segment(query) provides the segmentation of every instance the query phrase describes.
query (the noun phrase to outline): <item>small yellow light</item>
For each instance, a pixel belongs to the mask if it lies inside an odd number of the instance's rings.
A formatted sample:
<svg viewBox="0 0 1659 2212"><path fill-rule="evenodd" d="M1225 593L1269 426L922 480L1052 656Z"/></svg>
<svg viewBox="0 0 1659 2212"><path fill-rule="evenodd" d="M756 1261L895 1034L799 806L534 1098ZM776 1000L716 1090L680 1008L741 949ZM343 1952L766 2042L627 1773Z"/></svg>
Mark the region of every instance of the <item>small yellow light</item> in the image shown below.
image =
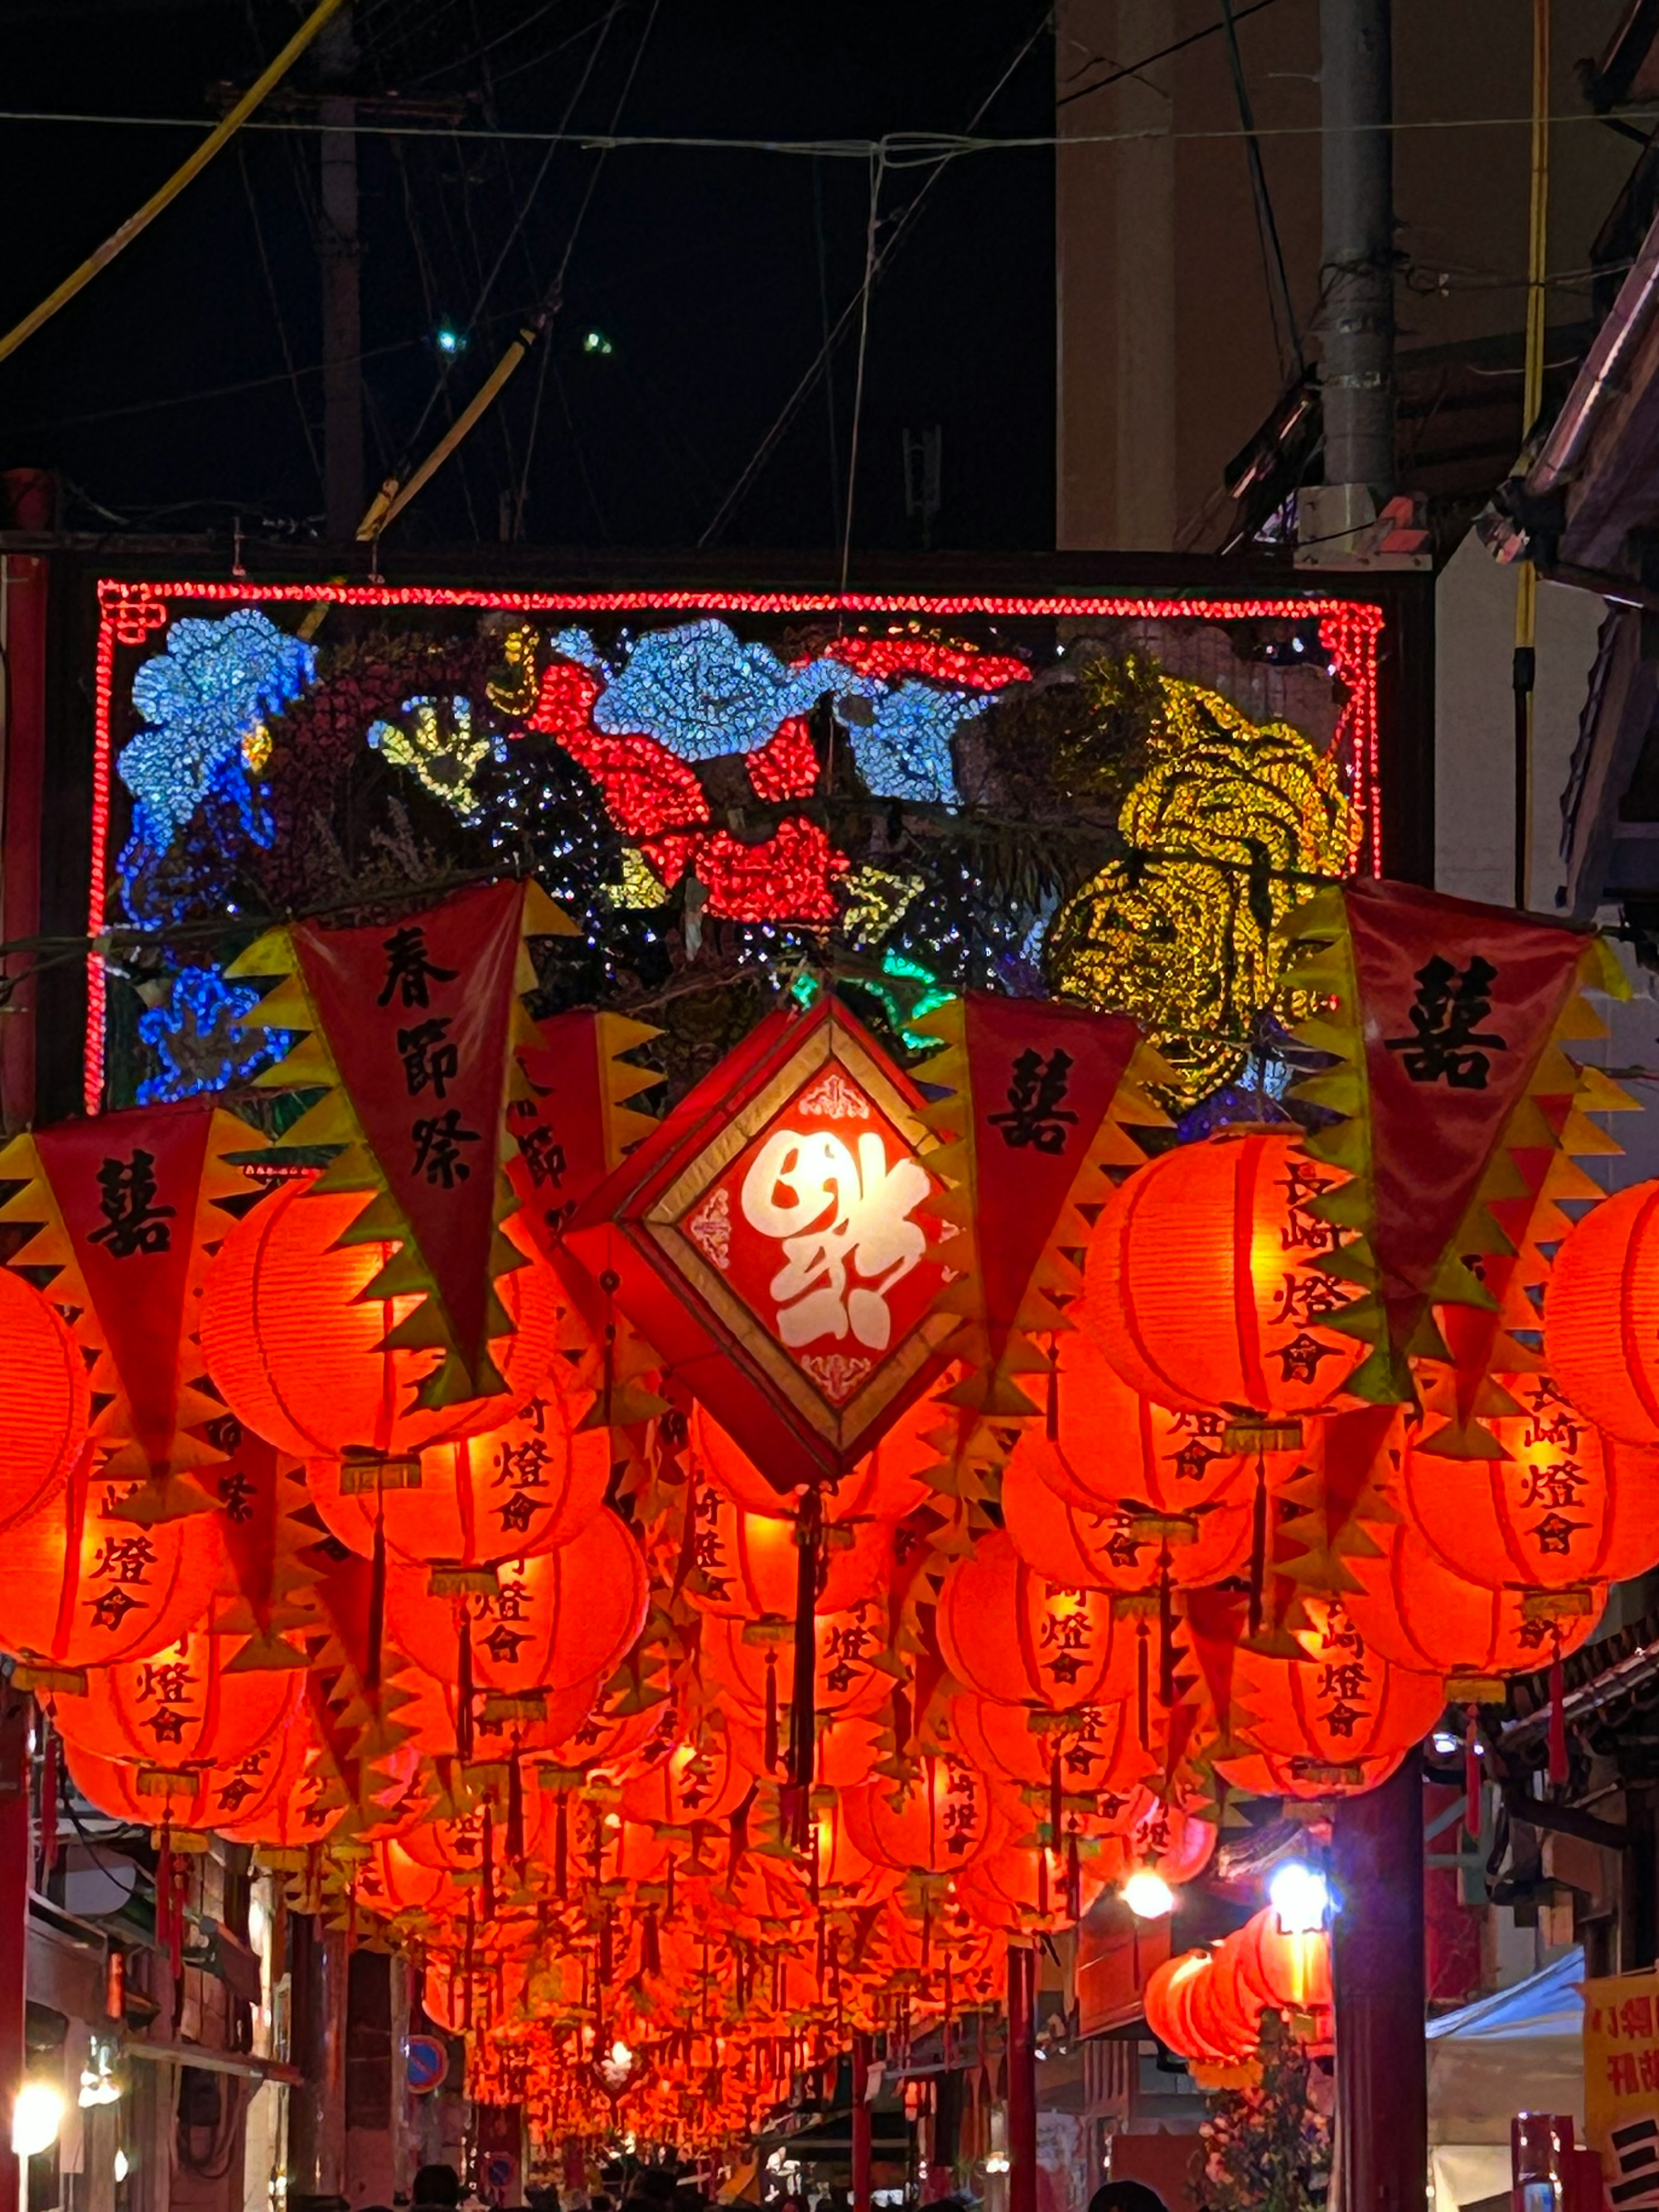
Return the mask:
<svg viewBox="0 0 1659 2212"><path fill-rule="evenodd" d="M18 2090L13 2106L11 2136L13 2153L21 2158L30 2157L48 2149L57 2141L67 2105L62 2088L44 2081L25 2081Z"/></svg>

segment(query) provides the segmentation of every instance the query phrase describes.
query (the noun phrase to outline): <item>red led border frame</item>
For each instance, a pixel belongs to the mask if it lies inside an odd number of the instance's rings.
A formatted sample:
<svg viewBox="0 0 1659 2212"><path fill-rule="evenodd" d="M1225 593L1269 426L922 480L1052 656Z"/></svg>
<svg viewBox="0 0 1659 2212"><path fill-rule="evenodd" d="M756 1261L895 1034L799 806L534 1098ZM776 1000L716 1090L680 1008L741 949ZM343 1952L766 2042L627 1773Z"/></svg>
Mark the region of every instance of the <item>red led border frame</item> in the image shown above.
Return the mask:
<svg viewBox="0 0 1659 2212"><path fill-rule="evenodd" d="M1384 614L1375 603L1324 598L1232 599L1049 595L764 593L714 590L658 590L559 593L319 582L249 586L228 580L147 583L104 578L98 586L100 616L95 660L95 708L88 909L88 1013L83 1061L85 1110L97 1114L103 1097L106 962L97 945L107 924L106 888L112 762L112 710L115 647L140 645L168 619L168 602L248 605L295 603L380 607L452 607L532 614L650 612L1108 617L1227 622L1253 619L1319 620L1321 641L1350 693L1335 737L1349 738L1355 774L1354 796L1366 824L1366 856L1374 874L1382 865L1376 661Z"/></svg>

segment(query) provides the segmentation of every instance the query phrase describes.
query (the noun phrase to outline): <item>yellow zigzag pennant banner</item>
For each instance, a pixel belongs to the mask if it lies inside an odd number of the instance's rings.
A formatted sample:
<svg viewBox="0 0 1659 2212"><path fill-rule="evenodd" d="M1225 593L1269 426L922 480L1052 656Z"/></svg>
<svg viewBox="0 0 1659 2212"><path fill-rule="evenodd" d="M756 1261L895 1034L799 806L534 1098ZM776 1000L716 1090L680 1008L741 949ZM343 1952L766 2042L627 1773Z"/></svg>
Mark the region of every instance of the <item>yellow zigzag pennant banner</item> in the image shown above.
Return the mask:
<svg viewBox="0 0 1659 2212"><path fill-rule="evenodd" d="M149 1522L206 1510L212 1502L186 1471L224 1460L210 1429L223 1413L222 1401L209 1394L195 1331L196 1303L211 1254L234 1221L222 1202L254 1194L249 1181L226 1156L249 1145L247 1126L203 1100L119 1112L17 1136L0 1152L0 1176L24 1184L0 1209L0 1219L39 1226L12 1258L18 1266L56 1268L46 1295L64 1313L88 1360L94 1409L92 1440L106 1452L99 1474L140 1480L123 1516Z"/></svg>
<svg viewBox="0 0 1659 2212"><path fill-rule="evenodd" d="M285 1135L285 1145L339 1148L313 1189L370 1194L343 1242L398 1241L400 1249L362 1293L368 1298L417 1296L421 1301L386 1339L388 1346L443 1351L417 1401L435 1407L505 1388L488 1347L512 1327L495 1287L499 1277L526 1262L501 1225L519 1204L507 1177L509 1114L533 1100L518 1053L537 1038L520 1000L538 981L525 940L531 936L574 934L574 927L533 883L507 880L471 889L395 923L330 931L311 922L273 930L238 958L231 975L279 980L258 1009L257 1020L271 1030L304 1032L283 1059L258 1079L264 1087L289 1091L320 1086L325 1094Z"/></svg>
<svg viewBox="0 0 1659 2212"><path fill-rule="evenodd" d="M1537 1358L1508 1332L1537 1329L1538 1315L1528 1294L1547 1273L1539 1245L1566 1233L1560 1200L1598 1194L1571 1156L1619 1150L1584 1115L1633 1103L1597 1071L1576 1066L1564 1047L1605 1031L1580 994L1588 988L1625 996L1626 986L1599 938L1509 911L1392 884L1353 881L1310 901L1287 924L1286 1006L1297 1040L1333 1063L1297 1083L1296 1097L1341 1116L1306 1139L1313 1155L1347 1170L1352 1180L1313 1208L1350 1235L1321 1266L1360 1287L1361 1297L1325 1324L1358 1336L1372 1348L1347 1388L1376 1403L1418 1402L1417 1361L1461 1374L1428 1376L1431 1401L1450 1416L1437 1449L1483 1450L1474 1414L1515 1409L1504 1394L1482 1388L1480 1375L1535 1368Z"/></svg>
<svg viewBox="0 0 1659 2212"><path fill-rule="evenodd" d="M924 1065L925 1083L950 1093L923 1109L921 1117L943 1142L928 1164L950 1186L933 1208L959 1232L947 1249L959 1275L940 1304L965 1316L967 1332L951 1343L966 1374L946 1400L985 1420L1030 1418L1040 1410L1044 1394L1029 1395L1024 1380L1049 1372L1051 1357L1031 1340L1068 1327L1061 1309L1082 1288L1079 1271L1066 1252L1086 1246L1091 1227L1079 1207L1103 1203L1111 1192L1107 1169L1139 1166L1145 1156L1131 1131L1167 1124L1147 1089L1170 1074L1128 1016L1103 1015L1060 1003L970 993L927 1015L917 1026L939 1039L944 1048Z"/></svg>

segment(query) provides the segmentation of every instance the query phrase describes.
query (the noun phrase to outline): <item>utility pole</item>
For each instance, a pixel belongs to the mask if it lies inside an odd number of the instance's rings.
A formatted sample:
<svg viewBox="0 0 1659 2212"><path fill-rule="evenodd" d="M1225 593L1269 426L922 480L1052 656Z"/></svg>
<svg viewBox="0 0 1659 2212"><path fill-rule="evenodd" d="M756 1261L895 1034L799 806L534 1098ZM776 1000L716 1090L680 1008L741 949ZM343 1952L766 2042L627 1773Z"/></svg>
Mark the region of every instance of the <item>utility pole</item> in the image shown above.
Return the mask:
<svg viewBox="0 0 1659 2212"><path fill-rule="evenodd" d="M316 41L321 95L320 185L325 537L331 544L351 541L364 510L364 462L361 357L360 247L356 99L349 89L357 57L349 4L330 22Z"/></svg>
<svg viewBox="0 0 1659 2212"><path fill-rule="evenodd" d="M1322 303L1316 326L1322 337L1325 479L1323 489L1303 495L1303 537L1328 539L1365 527L1394 492L1395 441L1391 0L1321 0L1322 162Z"/></svg>

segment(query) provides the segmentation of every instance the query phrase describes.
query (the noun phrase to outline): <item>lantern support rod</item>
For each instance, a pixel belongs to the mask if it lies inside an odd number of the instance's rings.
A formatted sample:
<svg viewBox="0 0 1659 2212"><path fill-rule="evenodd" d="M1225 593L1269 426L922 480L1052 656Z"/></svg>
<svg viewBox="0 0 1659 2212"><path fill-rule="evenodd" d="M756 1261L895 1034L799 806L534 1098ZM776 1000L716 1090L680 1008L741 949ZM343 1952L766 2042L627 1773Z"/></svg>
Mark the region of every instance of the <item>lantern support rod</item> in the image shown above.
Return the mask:
<svg viewBox="0 0 1659 2212"><path fill-rule="evenodd" d="M1036 1962L1035 1949L1026 1945L1010 1944L1007 1954L1007 2083L1008 2212L1037 2212L1036 2105L1035 2028Z"/></svg>

